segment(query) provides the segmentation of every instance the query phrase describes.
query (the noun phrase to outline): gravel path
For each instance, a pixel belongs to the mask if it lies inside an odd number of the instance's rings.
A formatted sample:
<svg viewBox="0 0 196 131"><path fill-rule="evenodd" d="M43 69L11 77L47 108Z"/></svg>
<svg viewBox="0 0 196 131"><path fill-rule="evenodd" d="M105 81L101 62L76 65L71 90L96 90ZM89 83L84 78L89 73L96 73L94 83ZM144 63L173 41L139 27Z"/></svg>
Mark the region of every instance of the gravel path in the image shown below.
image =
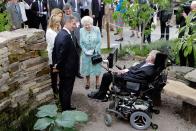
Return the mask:
<svg viewBox="0 0 196 131"><path fill-rule="evenodd" d="M105 109L108 106L109 102L104 103L96 100L90 99L87 97L87 93L92 92L90 91L94 90L95 84L95 78L91 77L91 87L88 91L84 89L85 85L85 80L76 79L73 96L72 101L73 99L73 104L77 106L78 109L87 112L89 116L89 121L86 125L82 125L80 128L81 131L122 131L120 130L127 131L135 131L135 129L130 126L129 121L124 120L113 117L113 123L111 127L107 127L104 123L104 119ZM158 115L153 114L152 119L154 123L158 124L159 128L158 127L157 131L196 131L196 125L191 124L191 123L186 121L182 118L181 117L181 101L162 94L162 106L157 109L160 109L160 114ZM132 61L125 61L122 60L117 63L120 65L129 65L134 62ZM151 131L154 129L150 128L146 131Z"/></svg>

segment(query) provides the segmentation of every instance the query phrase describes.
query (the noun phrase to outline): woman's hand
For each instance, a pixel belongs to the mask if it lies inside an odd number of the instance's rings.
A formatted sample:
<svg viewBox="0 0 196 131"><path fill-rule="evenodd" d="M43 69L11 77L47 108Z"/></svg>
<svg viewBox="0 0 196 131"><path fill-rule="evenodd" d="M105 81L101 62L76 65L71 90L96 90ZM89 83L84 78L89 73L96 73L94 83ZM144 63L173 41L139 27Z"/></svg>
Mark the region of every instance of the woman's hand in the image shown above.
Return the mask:
<svg viewBox="0 0 196 131"><path fill-rule="evenodd" d="M84 53L87 54L85 55L92 56L94 52L94 49L90 50L88 50Z"/></svg>

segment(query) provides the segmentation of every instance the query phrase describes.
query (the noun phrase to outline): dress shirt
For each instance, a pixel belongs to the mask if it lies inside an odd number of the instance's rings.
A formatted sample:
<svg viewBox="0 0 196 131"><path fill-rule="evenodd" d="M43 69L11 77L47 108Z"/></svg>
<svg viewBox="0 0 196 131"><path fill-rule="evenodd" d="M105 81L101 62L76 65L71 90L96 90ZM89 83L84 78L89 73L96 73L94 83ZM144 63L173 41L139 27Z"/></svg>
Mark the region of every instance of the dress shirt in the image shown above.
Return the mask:
<svg viewBox="0 0 196 131"><path fill-rule="evenodd" d="M139 68L142 68L148 66L153 66L155 64L150 63L146 63Z"/></svg>
<svg viewBox="0 0 196 131"><path fill-rule="evenodd" d="M25 9L29 10L30 8L30 6L25 2L20 2L18 3L19 5L22 17L23 22L26 22L27 21L27 17L26 14Z"/></svg>
<svg viewBox="0 0 196 131"><path fill-rule="evenodd" d="M65 27L62 28L68 32L68 34L72 35L71 34L71 32Z"/></svg>
<svg viewBox="0 0 196 131"><path fill-rule="evenodd" d="M79 11L77 10L78 6L77 8L78 4L77 0L75 0L75 12Z"/></svg>

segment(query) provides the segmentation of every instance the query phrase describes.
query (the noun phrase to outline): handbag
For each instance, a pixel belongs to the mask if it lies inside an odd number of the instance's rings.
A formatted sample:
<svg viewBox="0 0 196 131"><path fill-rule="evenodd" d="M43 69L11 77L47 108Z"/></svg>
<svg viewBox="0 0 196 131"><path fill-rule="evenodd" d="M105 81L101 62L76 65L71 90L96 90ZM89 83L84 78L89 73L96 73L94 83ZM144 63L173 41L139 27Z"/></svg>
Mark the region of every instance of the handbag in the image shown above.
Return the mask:
<svg viewBox="0 0 196 131"><path fill-rule="evenodd" d="M95 52L94 50L93 56L91 58L92 64L94 65L98 64L102 62L102 57L99 53L95 53Z"/></svg>

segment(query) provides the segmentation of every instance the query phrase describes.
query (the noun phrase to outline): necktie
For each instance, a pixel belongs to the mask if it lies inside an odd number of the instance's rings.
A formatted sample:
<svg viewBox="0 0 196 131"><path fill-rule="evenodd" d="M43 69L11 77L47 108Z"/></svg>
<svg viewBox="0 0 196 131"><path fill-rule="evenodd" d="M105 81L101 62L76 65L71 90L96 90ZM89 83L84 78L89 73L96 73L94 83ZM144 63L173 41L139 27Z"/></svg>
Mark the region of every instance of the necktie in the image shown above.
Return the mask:
<svg viewBox="0 0 196 131"><path fill-rule="evenodd" d="M58 0L56 0L57 7L59 5Z"/></svg>
<svg viewBox="0 0 196 131"><path fill-rule="evenodd" d="M101 0L98 0L99 6L99 11L101 11Z"/></svg>

